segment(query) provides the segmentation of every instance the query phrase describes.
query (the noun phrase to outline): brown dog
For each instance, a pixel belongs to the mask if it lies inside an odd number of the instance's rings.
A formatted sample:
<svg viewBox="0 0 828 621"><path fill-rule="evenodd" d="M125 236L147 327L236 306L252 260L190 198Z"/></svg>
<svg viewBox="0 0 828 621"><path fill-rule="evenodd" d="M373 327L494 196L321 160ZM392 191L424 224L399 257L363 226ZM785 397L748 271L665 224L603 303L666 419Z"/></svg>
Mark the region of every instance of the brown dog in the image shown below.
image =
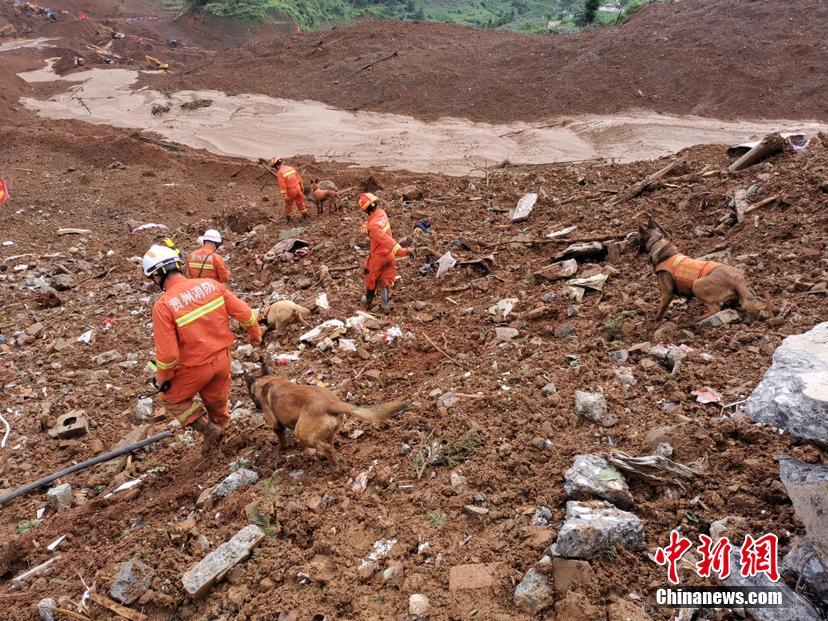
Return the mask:
<svg viewBox="0 0 828 621"><path fill-rule="evenodd" d="M765 319L771 317L771 305L769 300L759 300L748 287L743 273L735 267L710 261L698 261L681 254L678 249L667 237L665 232L649 214L645 214L647 219L639 225L638 238L640 250L647 253L657 275L661 298L655 321L661 321L671 301L676 294L696 297L704 303L707 311L699 320L707 318L720 310L722 304L738 301L743 310Z"/></svg>
<svg viewBox="0 0 828 621"><path fill-rule="evenodd" d="M392 402L369 407L360 407L343 402L330 390L316 386L294 384L284 377L272 375L266 364L262 363L262 376L254 379L244 374L250 396L278 437L280 448L285 449L285 429L292 429L295 433L300 446L319 450L330 462L335 459L334 439L347 414L362 420L375 424L407 410L408 402Z"/></svg>
<svg viewBox="0 0 828 621"><path fill-rule="evenodd" d="M318 213L322 214L324 210L324 205L329 202L329 211L338 209L337 199L338 195L337 187L334 182L325 180L322 181L314 180L310 187L310 199L316 204Z"/></svg>
<svg viewBox="0 0 828 621"><path fill-rule="evenodd" d="M280 300L268 306L265 306L260 312L260 321L264 321L266 324L263 334L272 329L276 330L280 333L284 331L284 328L293 323L299 322L306 326L309 325L306 319L311 311L308 309L289 300Z"/></svg>

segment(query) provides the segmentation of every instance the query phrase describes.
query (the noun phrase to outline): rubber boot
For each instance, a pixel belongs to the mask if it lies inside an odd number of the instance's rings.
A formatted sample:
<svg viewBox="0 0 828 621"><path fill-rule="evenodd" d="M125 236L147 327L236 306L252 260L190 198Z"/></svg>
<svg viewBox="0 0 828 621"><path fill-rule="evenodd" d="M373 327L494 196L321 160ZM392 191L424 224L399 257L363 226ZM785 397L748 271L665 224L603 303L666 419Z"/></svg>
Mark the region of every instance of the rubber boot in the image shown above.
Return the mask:
<svg viewBox="0 0 828 621"><path fill-rule="evenodd" d="M386 286L383 290L383 295L382 308L384 313L387 314L391 311L390 289Z"/></svg>
<svg viewBox="0 0 828 621"><path fill-rule="evenodd" d="M203 441L201 451L203 455L207 455L212 452L220 446L224 433L224 429L208 421L205 417L201 417L194 422L190 426L199 433L203 435Z"/></svg>
<svg viewBox="0 0 828 621"><path fill-rule="evenodd" d="M364 304L367 311L370 311L372 307L374 298L376 291L372 290L366 289L363 299Z"/></svg>

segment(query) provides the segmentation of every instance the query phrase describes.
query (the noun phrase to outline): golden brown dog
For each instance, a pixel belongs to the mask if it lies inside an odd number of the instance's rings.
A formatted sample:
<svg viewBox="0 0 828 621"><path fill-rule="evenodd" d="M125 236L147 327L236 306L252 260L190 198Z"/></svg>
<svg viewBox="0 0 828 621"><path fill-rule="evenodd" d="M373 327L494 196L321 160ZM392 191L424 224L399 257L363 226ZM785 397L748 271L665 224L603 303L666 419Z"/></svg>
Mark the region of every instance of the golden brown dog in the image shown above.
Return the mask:
<svg viewBox="0 0 828 621"><path fill-rule="evenodd" d="M285 327L295 322L299 322L308 327L307 318L311 311L308 309L289 300L281 300L263 308L260 313L260 321L264 321L266 325L264 332L274 329L278 332L283 332Z"/></svg>
<svg viewBox="0 0 828 621"><path fill-rule="evenodd" d="M771 317L771 305L769 300L759 300L748 287L744 274L735 267L710 261L698 261L681 254L678 249L667 237L665 232L649 214L645 214L646 220L639 225L638 238L640 250L647 253L657 275L661 298L655 321L661 321L671 301L676 294L696 297L704 303L707 311L700 320L712 315L720 310L722 304L738 301L742 309L763 319Z"/></svg>
<svg viewBox="0 0 828 621"><path fill-rule="evenodd" d="M311 183L309 198L316 204L318 213L323 214L325 203L329 203L329 211L338 209L338 205L337 201L338 195L337 187L334 182L325 180L315 180Z"/></svg>
<svg viewBox="0 0 828 621"><path fill-rule="evenodd" d="M315 449L332 462L335 458L334 439L347 414L365 421L376 424L406 410L410 404L406 402L392 402L369 407L360 407L343 402L330 390L316 386L294 384L284 377L272 375L266 364L262 363L262 376L254 379L245 373L244 377L250 396L278 437L280 448L285 449L285 429L293 429L300 446Z"/></svg>

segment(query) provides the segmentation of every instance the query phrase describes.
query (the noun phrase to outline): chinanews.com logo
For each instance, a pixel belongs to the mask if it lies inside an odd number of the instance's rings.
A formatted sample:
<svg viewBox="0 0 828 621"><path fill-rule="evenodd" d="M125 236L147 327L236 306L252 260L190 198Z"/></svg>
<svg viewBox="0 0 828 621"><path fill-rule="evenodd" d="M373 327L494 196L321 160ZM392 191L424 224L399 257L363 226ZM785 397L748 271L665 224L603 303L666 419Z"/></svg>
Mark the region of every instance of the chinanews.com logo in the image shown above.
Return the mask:
<svg viewBox="0 0 828 621"><path fill-rule="evenodd" d="M655 596L655 605L665 607L698 607L702 608L743 607L758 608L785 607L789 605L782 588L767 584L779 582L780 578L778 567L778 537L774 534L766 534L756 539L748 533L738 548L726 536L714 541L710 536L703 534L699 535L700 544L696 547L696 562L689 564L697 576L704 578L716 578L726 586L680 587L679 565L683 558L693 547L693 543L676 529L670 532L670 544L656 550L654 557L655 562L667 568L667 581L674 586L657 589ZM727 578L736 573L754 586L727 586Z"/></svg>

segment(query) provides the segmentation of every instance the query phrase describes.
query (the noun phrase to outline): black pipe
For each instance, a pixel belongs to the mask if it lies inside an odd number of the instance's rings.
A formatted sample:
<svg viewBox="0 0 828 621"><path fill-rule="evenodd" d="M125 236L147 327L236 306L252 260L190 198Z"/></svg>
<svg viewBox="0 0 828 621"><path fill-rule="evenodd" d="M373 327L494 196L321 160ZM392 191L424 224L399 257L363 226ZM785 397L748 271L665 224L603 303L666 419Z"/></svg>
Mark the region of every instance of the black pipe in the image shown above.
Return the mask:
<svg viewBox="0 0 828 621"><path fill-rule="evenodd" d="M108 461L148 445L172 436L172 431L166 431L136 443L96 457L92 459L85 461L26 485L19 488L7 495L0 498L0 506L17 497L25 494L64 476L74 473L100 463Z"/></svg>

